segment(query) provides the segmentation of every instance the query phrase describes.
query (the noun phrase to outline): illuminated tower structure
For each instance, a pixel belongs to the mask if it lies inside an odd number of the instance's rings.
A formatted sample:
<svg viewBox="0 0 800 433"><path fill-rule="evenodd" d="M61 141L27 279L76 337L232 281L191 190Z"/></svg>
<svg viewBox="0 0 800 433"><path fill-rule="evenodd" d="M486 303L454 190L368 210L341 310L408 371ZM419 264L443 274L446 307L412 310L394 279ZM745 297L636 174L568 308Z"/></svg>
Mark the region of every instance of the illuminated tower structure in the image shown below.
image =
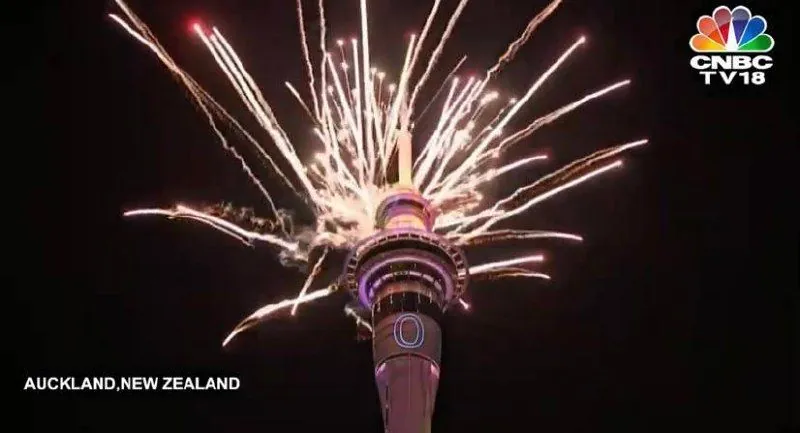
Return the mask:
<svg viewBox="0 0 800 433"><path fill-rule="evenodd" d="M463 252L432 231L435 215L429 204L412 185L411 137L408 132L400 132L397 140L399 181L378 207L376 214L378 233L360 243L350 254L345 264L343 283L353 296L360 310L371 317L374 370L386 433L426 433L430 431L441 366L441 317L448 308L459 301L468 284L468 268Z"/></svg>

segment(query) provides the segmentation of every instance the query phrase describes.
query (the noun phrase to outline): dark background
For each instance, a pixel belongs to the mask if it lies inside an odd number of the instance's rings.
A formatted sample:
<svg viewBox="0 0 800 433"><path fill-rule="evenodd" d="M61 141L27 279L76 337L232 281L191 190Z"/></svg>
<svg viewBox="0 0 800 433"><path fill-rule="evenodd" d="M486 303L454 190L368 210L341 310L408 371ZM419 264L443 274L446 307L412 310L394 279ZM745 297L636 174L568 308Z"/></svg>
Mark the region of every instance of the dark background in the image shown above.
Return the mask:
<svg viewBox="0 0 800 433"><path fill-rule="evenodd" d="M792 42L776 2L746 2L753 12L767 17L775 41L774 65L764 86L705 86L689 65L689 40L698 16L710 13L718 3L566 0L500 77L496 87L507 96L511 88L521 93L580 33L589 39L518 117L531 119L618 79L632 77L633 84L548 126L516 148L515 157L546 149L554 159L503 181L490 195L498 195L595 149L648 136L651 144L627 154L625 167L554 198L509 223L514 226L572 231L583 234L586 242L513 245L471 253L473 261L534 249L547 252L551 282L511 281L472 285L468 298L474 309L446 317L443 368L433 428L437 432L607 432L726 431L773 432L789 430L792 388L790 345L797 272L797 212L783 204L796 201L796 137L788 124ZM7 17L5 68L12 71L5 140L6 208L9 266L14 295L5 345L15 363L17 397L24 405L22 425L33 431L140 431L145 428L195 432L318 431L378 432L380 423L369 344L356 342L353 322L342 315L343 294L301 308L297 317L272 320L221 350L220 342L239 320L263 304L293 295L302 284L303 274L280 266L269 246L250 249L206 227L156 218L123 222L121 212L130 207L227 201L267 212L256 190L218 144L204 120L156 58L107 19L113 3L60 2ZM138 0L130 3L179 62L240 118L250 120L202 44L187 29L194 17L217 25L232 43L298 143L308 138L306 118L282 86L286 79L302 87L304 75L293 1L175 1ZM439 82L463 53L469 55L465 70L481 73L547 2L473 0L463 15L440 64ZM25 377L56 375L198 375L238 375L243 390L225 393L34 393L21 391ZM373 63L399 71L407 33L422 26L431 2L371 0ZM348 38L358 30L356 0L328 2L329 36ZM259 172L285 206L295 206L266 168ZM310 36L316 42L315 2L306 2ZM442 11L452 10L456 1L444 1Z"/></svg>

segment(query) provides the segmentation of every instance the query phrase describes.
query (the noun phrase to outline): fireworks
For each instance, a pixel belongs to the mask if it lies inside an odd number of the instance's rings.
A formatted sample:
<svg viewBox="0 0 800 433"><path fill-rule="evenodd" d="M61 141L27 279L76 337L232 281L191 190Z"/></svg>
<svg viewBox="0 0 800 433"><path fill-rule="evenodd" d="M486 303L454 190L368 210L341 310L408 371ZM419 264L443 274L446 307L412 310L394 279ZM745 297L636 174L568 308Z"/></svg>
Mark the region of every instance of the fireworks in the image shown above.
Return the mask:
<svg viewBox="0 0 800 433"><path fill-rule="evenodd" d="M126 216L157 215L201 221L247 244L262 242L277 248L284 263L306 263L311 270L297 297L263 307L244 320L225 341L277 310L290 308L293 315L300 304L329 295L338 288L332 281L323 289L308 293L331 249L349 249L376 232L375 215L379 202L392 191L394 159L400 161L399 182L420 192L437 212L435 231L457 245L465 247L509 239L558 238L580 240L578 235L557 232L495 228L501 223L552 196L623 164L617 154L648 141L640 140L604 149L574 162L492 203L486 203L480 191L484 185L500 176L546 159L545 155L536 155L497 165L505 151L540 128L588 102L629 84L627 79L592 92L506 135L505 129L542 86L585 41L584 36L573 42L519 98L503 101L497 92L488 90L491 83L546 18L559 6L561 0L555 0L529 22L527 27L483 77L461 78L455 75L463 60L459 62L433 96L446 95L441 106L432 102L418 111L417 103L468 0L460 0L429 56L423 56L423 43L431 37L430 26L439 12L440 0L435 0L420 34L410 36L397 82L370 63L368 1L360 0L360 39L339 40L330 48L326 33L324 1L317 2L320 23L319 62L312 61L312 50L306 33L302 0L296 1L301 45L307 73L307 99L302 97L298 88L287 82L286 86L308 115L314 130L316 154L312 161L301 160L293 143L235 51L217 28L194 24L193 29L241 99L272 142L269 148L263 147L242 125L170 57L147 26L120 0L115 1L123 14L109 16L139 42L148 47L188 91L225 149L230 152L262 194L272 214L263 218L242 214L228 206L201 210L180 204L170 209L142 209L125 212ZM318 221L309 227L292 220L276 202L239 152L225 138L224 126L239 132L290 190L303 200ZM539 255L513 258L471 267L469 273L489 278L514 277L550 278L522 266L544 260ZM436 109L440 110L432 132L419 146L412 173L410 157L398 143L410 141L418 116ZM361 326L370 326L352 310L345 309Z"/></svg>

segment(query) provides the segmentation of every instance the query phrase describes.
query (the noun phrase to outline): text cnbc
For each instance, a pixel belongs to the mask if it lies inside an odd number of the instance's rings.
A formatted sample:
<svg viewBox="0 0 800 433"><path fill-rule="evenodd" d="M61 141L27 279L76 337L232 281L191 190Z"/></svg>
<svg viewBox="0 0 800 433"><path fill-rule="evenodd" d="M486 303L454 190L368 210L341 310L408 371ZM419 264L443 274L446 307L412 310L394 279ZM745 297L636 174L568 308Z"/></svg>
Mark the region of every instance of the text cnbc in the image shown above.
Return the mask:
<svg viewBox="0 0 800 433"><path fill-rule="evenodd" d="M774 61L766 53L772 50L775 44L774 38L766 33L767 21L762 15L754 15L746 6L738 6L731 10L726 5L715 8L711 15L703 15L696 21L697 33L690 38L689 45L696 54L690 61L690 66L702 76L705 85L716 83L728 85L735 83L746 85L763 85L766 81L766 71L772 67Z"/></svg>

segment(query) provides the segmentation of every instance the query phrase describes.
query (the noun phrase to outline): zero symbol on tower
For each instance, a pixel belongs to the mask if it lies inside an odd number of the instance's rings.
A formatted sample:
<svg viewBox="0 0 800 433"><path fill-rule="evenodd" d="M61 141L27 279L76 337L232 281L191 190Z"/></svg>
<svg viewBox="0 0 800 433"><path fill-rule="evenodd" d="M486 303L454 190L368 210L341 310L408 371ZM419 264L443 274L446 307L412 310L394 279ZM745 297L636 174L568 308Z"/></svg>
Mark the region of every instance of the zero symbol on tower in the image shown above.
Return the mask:
<svg viewBox="0 0 800 433"><path fill-rule="evenodd" d="M421 347L424 342L424 327L421 319L416 314L406 313L397 317L394 323L393 333L396 344L402 348L407 349L415 349ZM403 325L408 322L413 323L414 330L413 339L410 339L405 336L403 332Z"/></svg>

